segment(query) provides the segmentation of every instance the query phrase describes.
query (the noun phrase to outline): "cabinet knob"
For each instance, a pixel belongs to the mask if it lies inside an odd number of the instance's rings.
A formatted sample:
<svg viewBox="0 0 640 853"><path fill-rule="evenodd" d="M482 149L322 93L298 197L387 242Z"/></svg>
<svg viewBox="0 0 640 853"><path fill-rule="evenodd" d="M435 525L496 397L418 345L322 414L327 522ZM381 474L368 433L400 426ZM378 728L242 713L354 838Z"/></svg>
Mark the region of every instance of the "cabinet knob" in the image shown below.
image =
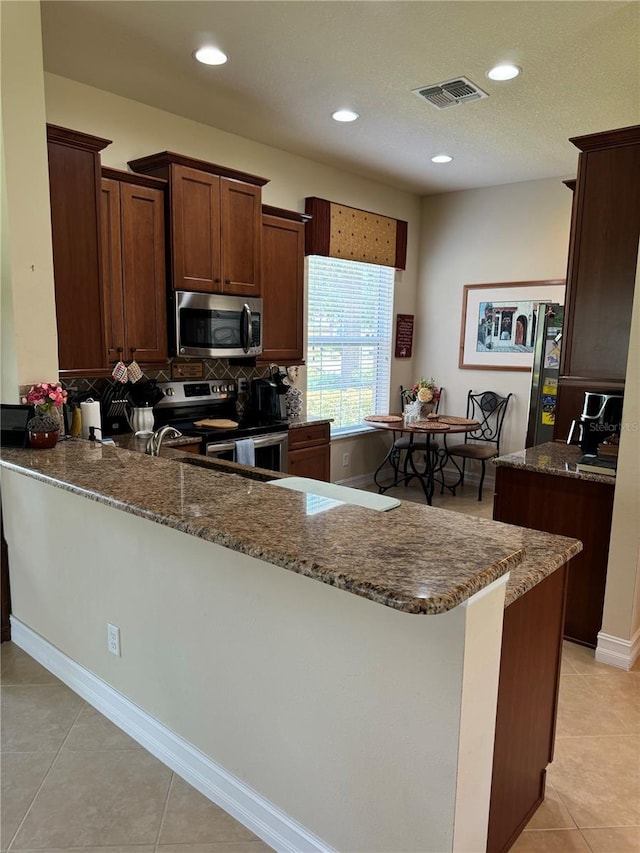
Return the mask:
<svg viewBox="0 0 640 853"><path fill-rule="evenodd" d="M217 276L214 280L215 283L220 283L221 281L222 280L218 277Z"/></svg>
<svg viewBox="0 0 640 853"><path fill-rule="evenodd" d="M137 348L135 346L131 346L130 348L132 356L135 354Z"/></svg>
<svg viewBox="0 0 640 853"><path fill-rule="evenodd" d="M231 279L225 279L225 284L231 284Z"/></svg>

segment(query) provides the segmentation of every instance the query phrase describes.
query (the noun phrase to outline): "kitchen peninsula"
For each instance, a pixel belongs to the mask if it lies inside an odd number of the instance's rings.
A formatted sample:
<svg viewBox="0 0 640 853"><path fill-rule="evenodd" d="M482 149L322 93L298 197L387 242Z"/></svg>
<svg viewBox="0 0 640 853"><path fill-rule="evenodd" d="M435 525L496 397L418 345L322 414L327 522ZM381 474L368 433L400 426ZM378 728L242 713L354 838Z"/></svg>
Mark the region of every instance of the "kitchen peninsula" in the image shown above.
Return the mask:
<svg viewBox="0 0 640 853"><path fill-rule="evenodd" d="M75 439L47 451L3 449L2 498L10 560L15 641L177 771L278 850L430 851L486 849L490 796L493 813L497 778L505 779L492 746L503 681L502 661L513 656L502 628L510 612L565 573L564 564L581 550L578 541L407 503L384 513L283 490L173 449L158 458ZM122 657L107 654L106 623L116 624L121 631Z"/></svg>

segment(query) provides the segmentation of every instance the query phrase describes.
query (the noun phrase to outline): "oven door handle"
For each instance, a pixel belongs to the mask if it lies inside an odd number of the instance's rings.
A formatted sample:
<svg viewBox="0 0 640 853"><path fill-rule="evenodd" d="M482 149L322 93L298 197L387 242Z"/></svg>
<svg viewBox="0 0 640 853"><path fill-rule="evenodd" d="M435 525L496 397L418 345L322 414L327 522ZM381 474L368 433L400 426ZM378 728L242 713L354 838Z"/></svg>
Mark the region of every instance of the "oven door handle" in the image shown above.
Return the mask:
<svg viewBox="0 0 640 853"><path fill-rule="evenodd" d="M288 433L283 432L279 433L275 433L258 436L253 439L255 448L266 447L276 445L287 441L288 437ZM212 442L207 445L206 449L207 455L214 455L215 453L227 451L235 451L235 441L228 441L224 442Z"/></svg>
<svg viewBox="0 0 640 853"><path fill-rule="evenodd" d="M288 440L288 435L285 431L281 433L267 434L263 436L259 436L253 439L256 448L265 447L276 445Z"/></svg>
<svg viewBox="0 0 640 853"><path fill-rule="evenodd" d="M231 441L225 442L210 443L206 445L206 455L215 455L215 453L227 451L231 451L235 450L235 442Z"/></svg>

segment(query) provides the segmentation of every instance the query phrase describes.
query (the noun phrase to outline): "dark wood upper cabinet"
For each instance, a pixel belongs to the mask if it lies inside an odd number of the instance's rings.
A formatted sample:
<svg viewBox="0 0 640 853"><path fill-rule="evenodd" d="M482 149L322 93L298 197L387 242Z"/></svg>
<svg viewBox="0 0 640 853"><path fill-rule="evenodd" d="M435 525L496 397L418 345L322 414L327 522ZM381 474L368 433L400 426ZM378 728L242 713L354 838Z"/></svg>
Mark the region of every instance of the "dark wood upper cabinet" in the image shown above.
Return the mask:
<svg viewBox="0 0 640 853"><path fill-rule="evenodd" d="M555 434L558 439L565 439L570 423L581 411L584 391L620 391L624 388L640 229L640 126L571 139L580 150L572 214L567 281L564 336L561 361Z"/></svg>
<svg viewBox="0 0 640 853"><path fill-rule="evenodd" d="M261 257L262 235L261 206L261 188L220 177L221 225L220 237L221 243L221 257L222 291L226 293L255 296L261 295Z"/></svg>
<svg viewBox="0 0 640 853"><path fill-rule="evenodd" d="M59 367L62 375L81 375L103 371L106 367L106 353L104 331L100 220L100 153L111 141L47 124L47 131L53 258L58 339Z"/></svg>
<svg viewBox="0 0 640 853"><path fill-rule="evenodd" d="M263 333L263 351L258 361L274 362L286 365L303 363L304 260L305 223L310 217L304 214L263 205L262 228L262 291L264 300Z"/></svg>
<svg viewBox="0 0 640 853"><path fill-rule="evenodd" d="M102 182L102 246L106 356L109 364L121 359L128 361L134 358L141 364L155 364L167 362L166 284L164 230L164 197L166 181L104 168Z"/></svg>
<svg viewBox="0 0 640 853"><path fill-rule="evenodd" d="M169 270L172 289L179 290L257 296L261 295L261 248L262 242L261 187L267 183L266 179L170 152L164 152L128 162L135 172L162 177L168 181Z"/></svg>

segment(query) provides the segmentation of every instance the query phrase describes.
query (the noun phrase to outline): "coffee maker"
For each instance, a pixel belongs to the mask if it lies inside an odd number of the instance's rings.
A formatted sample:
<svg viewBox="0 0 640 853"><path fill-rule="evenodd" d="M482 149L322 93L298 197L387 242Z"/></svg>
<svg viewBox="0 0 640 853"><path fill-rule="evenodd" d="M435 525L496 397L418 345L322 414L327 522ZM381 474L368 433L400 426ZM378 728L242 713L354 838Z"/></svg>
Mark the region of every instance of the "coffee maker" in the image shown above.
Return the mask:
<svg viewBox="0 0 640 853"><path fill-rule="evenodd" d="M592 392L585 392L583 410L578 419L572 421L567 440L567 444L579 444L580 448L585 455L597 455L598 444L620 433L622 417L623 395Z"/></svg>
<svg viewBox="0 0 640 853"><path fill-rule="evenodd" d="M251 390L249 404L249 413L250 419L262 424L286 419L286 413L285 398L279 387L277 382L272 379L254 379L251 384Z"/></svg>

